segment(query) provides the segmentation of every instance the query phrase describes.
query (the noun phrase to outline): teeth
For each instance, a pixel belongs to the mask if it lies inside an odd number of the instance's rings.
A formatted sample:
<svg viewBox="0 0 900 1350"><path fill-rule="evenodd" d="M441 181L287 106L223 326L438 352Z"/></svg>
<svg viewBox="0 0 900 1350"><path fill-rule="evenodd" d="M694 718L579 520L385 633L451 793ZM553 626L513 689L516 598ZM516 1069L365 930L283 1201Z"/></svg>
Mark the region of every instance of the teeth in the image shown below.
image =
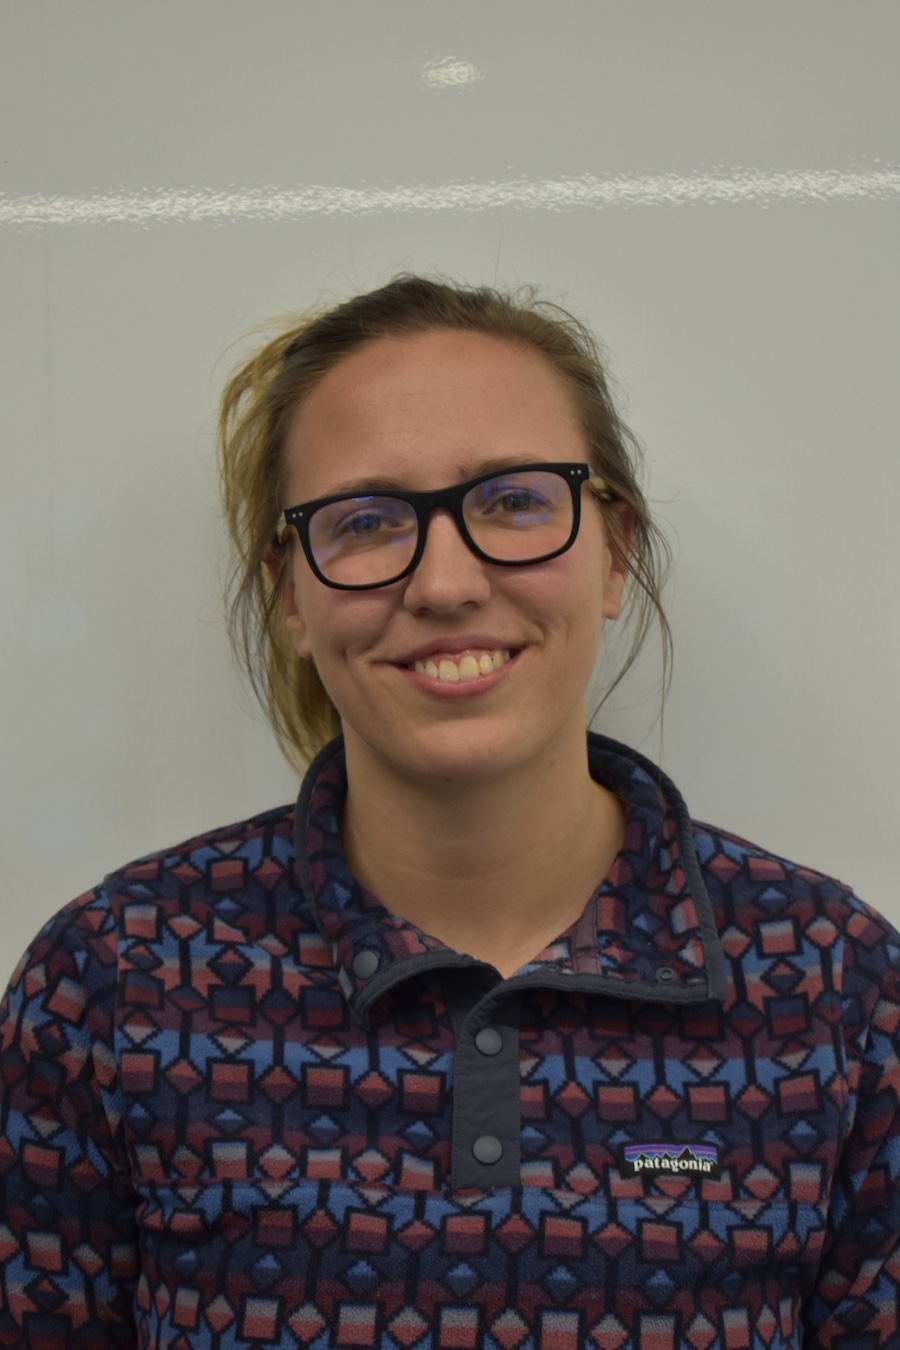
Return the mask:
<svg viewBox="0 0 900 1350"><path fill-rule="evenodd" d="M441 657L438 662L431 658L415 661L414 671L445 682L465 682L475 680L480 676L489 674L505 665L510 659L509 650L499 649L492 652L484 652L477 656L471 653L464 654L458 662L450 657Z"/></svg>

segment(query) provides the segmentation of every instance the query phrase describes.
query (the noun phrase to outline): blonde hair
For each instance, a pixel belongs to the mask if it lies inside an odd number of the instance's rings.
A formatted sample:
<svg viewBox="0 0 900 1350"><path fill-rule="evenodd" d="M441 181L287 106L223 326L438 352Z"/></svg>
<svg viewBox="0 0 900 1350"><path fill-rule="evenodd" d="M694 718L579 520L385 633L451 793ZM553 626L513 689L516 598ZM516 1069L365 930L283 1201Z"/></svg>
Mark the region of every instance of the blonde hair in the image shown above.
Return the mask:
<svg viewBox="0 0 900 1350"><path fill-rule="evenodd" d="M628 504L635 531L627 553L633 628L630 646L610 690L633 663L655 618L661 630L665 689L671 653L670 631L660 596L669 562L668 544L652 519L638 480L641 449L615 409L604 364L593 336L583 324L559 306L537 298L532 290L509 295L493 288L466 288L420 276L402 275L377 290L357 296L333 308L301 316L254 355L230 378L222 397L219 422L224 508L234 552L228 597L229 630L234 647L269 718L282 751L298 767L340 730L340 720L312 662L297 656L280 612L279 591L287 551L275 542L277 523L286 503L283 447L289 426L301 402L331 369L362 346L384 337L410 335L443 328L476 332L523 344L543 353L567 382L578 410L591 466L610 488L613 504L599 502L613 547L625 553L616 501ZM273 584L266 563L277 560L280 574Z"/></svg>

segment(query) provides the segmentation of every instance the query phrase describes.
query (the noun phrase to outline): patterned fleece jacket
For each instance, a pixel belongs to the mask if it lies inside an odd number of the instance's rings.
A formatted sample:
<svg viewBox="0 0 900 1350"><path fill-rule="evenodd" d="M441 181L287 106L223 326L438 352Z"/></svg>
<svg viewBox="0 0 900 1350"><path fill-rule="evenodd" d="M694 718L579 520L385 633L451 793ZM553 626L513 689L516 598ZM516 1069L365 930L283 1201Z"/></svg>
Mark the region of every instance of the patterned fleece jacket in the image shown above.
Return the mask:
<svg viewBox="0 0 900 1350"><path fill-rule="evenodd" d="M778 1350L796 1346L862 1350L900 1346L900 1174L898 935L841 884L690 819L678 792L654 766L623 746L590 736L591 773L621 797L628 817L623 847L577 923L508 979L392 914L347 871L338 824L346 780L341 742L332 743L310 768L296 808L282 808L133 863L63 910L41 933L13 977L0 1025L0 1350L168 1346L175 1350L384 1347L388 1350Z"/></svg>

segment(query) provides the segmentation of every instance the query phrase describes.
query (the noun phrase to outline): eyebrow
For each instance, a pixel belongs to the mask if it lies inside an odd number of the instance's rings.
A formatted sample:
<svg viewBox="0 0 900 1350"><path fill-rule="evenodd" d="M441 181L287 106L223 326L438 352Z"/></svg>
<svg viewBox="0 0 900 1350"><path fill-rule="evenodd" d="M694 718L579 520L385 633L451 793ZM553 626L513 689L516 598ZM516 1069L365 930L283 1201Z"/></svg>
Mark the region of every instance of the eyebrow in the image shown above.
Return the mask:
<svg viewBox="0 0 900 1350"><path fill-rule="evenodd" d="M398 479L385 476L368 476L347 481L334 487L327 493L319 494L323 496L360 496L375 492L411 491L408 484ZM519 455L511 455L489 457L457 469L457 482L463 482L469 479L495 471L500 472L513 466L526 466L531 462L538 465L546 461L536 459L532 461Z"/></svg>

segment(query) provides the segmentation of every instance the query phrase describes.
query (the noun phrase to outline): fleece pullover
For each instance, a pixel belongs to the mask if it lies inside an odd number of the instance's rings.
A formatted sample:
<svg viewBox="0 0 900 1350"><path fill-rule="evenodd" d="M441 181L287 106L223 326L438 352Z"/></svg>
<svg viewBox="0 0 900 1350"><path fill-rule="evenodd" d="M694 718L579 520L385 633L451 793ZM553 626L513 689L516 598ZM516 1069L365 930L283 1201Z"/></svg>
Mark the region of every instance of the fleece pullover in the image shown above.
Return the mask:
<svg viewBox="0 0 900 1350"><path fill-rule="evenodd" d="M624 846L575 925L510 978L428 936L363 890L346 868L338 825L346 780L341 742L328 746L310 768L298 802L135 862L66 908L43 930L14 975L0 1022L0 1349L134 1346L197 1350L376 1347L392 1350L746 1350L818 1346L857 1350L900 1346L899 937L843 885L691 819L673 784L633 750L589 736L590 772L625 803Z"/></svg>

